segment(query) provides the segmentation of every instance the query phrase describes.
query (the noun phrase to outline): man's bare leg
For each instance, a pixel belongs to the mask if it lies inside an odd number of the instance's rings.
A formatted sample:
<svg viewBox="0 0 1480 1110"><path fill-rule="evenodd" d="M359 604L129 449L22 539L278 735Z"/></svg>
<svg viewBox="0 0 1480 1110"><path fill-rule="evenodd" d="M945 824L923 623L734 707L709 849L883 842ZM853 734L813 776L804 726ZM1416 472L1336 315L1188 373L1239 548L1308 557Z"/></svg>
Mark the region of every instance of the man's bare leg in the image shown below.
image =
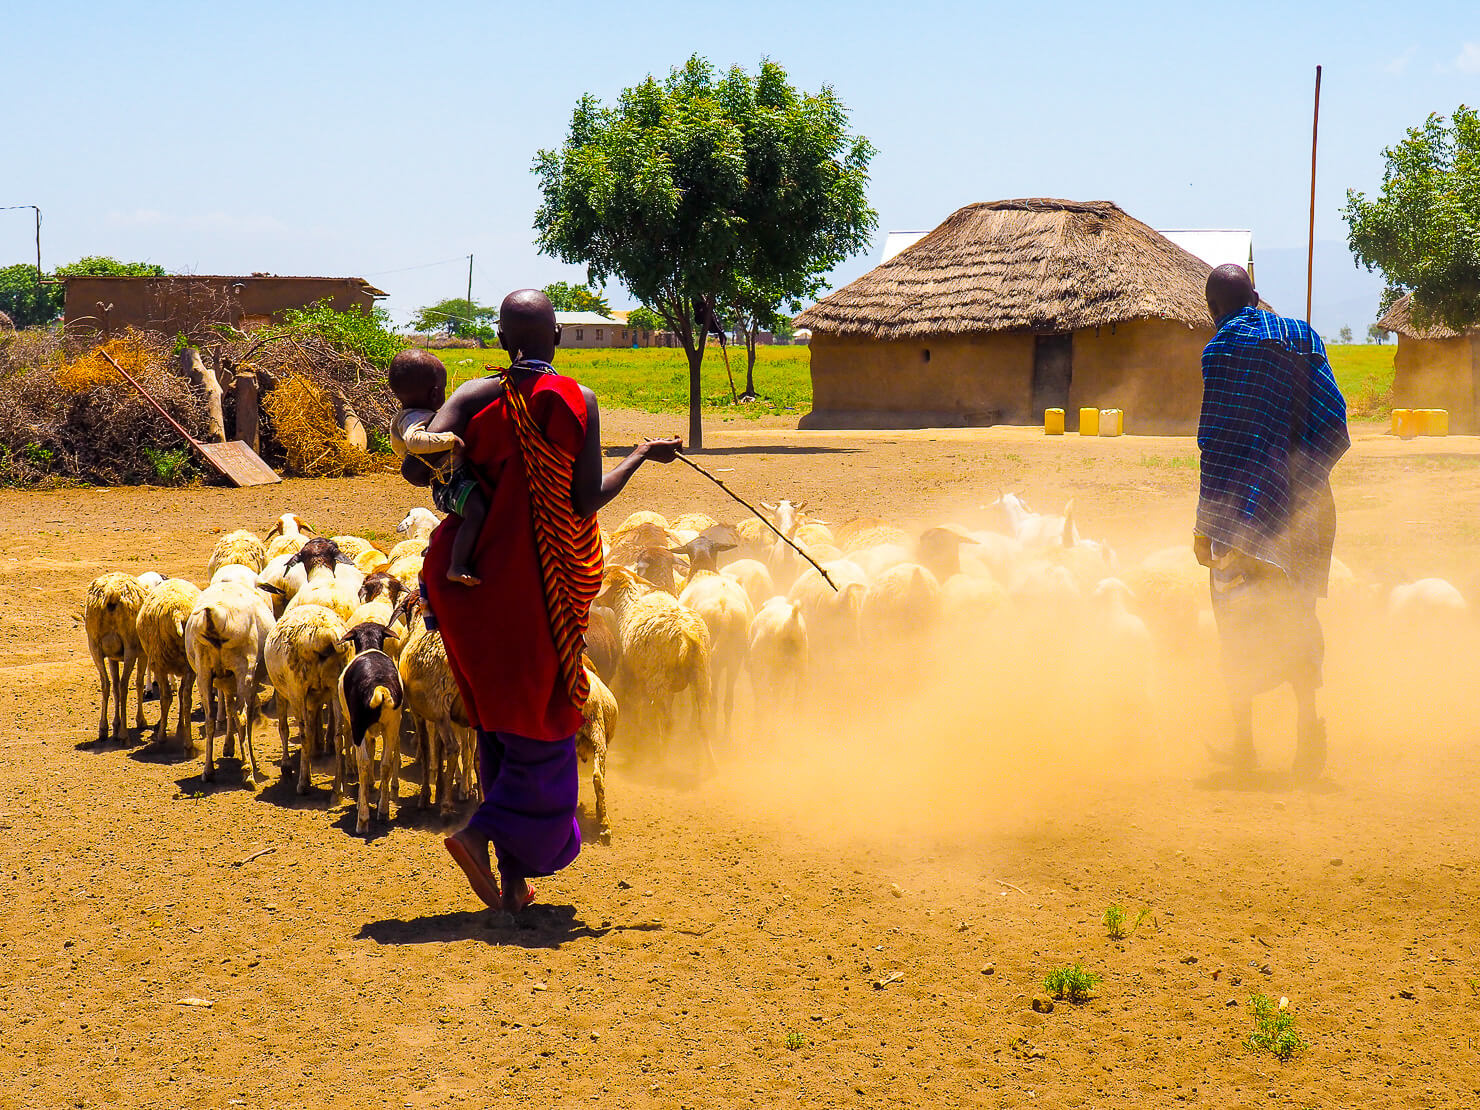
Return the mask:
<svg viewBox="0 0 1480 1110"><path fill-rule="evenodd" d="M1327 743L1325 723L1318 714L1316 702L1316 687L1313 681L1303 680L1292 684L1297 702L1297 744L1293 767L1293 772L1298 781L1311 782L1319 778L1327 760Z"/></svg>
<svg viewBox="0 0 1480 1110"><path fill-rule="evenodd" d="M501 902L500 891L492 873L488 839L472 827L467 827L444 839L444 845L450 854L464 872L471 888L477 897L491 908L499 909Z"/></svg>
<svg viewBox="0 0 1480 1110"><path fill-rule="evenodd" d="M1246 773L1254 770L1257 762L1252 737L1252 712L1253 706L1251 698L1234 698L1231 704L1234 732L1234 739L1231 748L1222 751L1209 747L1209 754L1217 761L1229 766L1236 771Z"/></svg>

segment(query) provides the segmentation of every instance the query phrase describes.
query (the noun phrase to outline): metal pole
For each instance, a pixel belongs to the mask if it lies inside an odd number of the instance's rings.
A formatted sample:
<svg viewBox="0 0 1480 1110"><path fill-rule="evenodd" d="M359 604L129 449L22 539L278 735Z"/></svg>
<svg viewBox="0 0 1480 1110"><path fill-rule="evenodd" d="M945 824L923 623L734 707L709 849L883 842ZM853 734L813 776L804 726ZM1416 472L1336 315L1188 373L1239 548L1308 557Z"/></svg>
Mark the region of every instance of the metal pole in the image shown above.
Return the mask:
<svg viewBox="0 0 1480 1110"><path fill-rule="evenodd" d="M33 206L35 213L36 270L37 270L37 282L39 286L42 279L41 254L40 228L41 222L41 214L39 206Z"/></svg>
<svg viewBox="0 0 1480 1110"><path fill-rule="evenodd" d="M470 317L469 323L472 323L471 318L473 314L473 306L471 296L471 289L473 269L473 255L471 252L469 256L469 264L467 288L467 293L468 309Z"/></svg>
<svg viewBox="0 0 1480 1110"><path fill-rule="evenodd" d="M1308 254L1306 319L1309 324L1312 311L1316 185L1316 158L1318 131L1321 77L1322 67L1317 64L1316 69L1312 137L1311 177Z"/></svg>

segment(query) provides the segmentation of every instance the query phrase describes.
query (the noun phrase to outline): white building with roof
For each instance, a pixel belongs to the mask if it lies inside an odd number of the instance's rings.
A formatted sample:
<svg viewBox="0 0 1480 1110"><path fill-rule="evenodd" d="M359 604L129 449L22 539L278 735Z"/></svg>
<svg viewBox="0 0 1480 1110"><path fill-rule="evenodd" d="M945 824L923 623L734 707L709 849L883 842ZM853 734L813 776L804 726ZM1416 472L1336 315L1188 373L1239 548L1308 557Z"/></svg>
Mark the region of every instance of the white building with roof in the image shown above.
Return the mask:
<svg viewBox="0 0 1480 1110"><path fill-rule="evenodd" d="M573 348L619 347L633 345L635 333L627 327L625 322L596 312L557 312L556 319L561 328L560 347Z"/></svg>

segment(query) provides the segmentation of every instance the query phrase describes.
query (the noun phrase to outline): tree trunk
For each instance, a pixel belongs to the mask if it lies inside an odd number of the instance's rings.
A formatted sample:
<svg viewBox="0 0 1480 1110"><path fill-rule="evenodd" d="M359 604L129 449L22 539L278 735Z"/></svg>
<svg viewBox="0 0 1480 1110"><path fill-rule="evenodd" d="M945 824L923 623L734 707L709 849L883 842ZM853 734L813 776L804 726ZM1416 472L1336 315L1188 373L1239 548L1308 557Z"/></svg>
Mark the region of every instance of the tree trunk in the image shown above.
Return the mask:
<svg viewBox="0 0 1480 1110"><path fill-rule="evenodd" d="M190 381L205 397L207 402L209 427L208 438L215 442L226 442L221 386L214 372L207 370L197 349L190 347L182 350L180 356L180 373Z"/></svg>
<svg viewBox="0 0 1480 1110"><path fill-rule="evenodd" d="M703 450L703 435L701 414L702 404L702 390L701 371L704 351L705 335L701 333L696 343L686 344L686 349L689 365L689 431L687 449L698 452Z"/></svg>
<svg viewBox="0 0 1480 1110"><path fill-rule="evenodd" d="M747 364L745 397L753 400L757 396L754 388L753 375L756 358L756 343L758 332L758 325L753 323L746 331Z"/></svg>
<svg viewBox="0 0 1480 1110"><path fill-rule="evenodd" d="M368 445L367 433L357 413L340 391L336 389L333 394L333 399L336 421L344 432L346 439L353 445L365 450Z"/></svg>
<svg viewBox="0 0 1480 1110"><path fill-rule="evenodd" d="M259 432L258 383L256 373L247 367L238 367L234 379L235 415L235 438L244 442L255 452L260 453Z"/></svg>

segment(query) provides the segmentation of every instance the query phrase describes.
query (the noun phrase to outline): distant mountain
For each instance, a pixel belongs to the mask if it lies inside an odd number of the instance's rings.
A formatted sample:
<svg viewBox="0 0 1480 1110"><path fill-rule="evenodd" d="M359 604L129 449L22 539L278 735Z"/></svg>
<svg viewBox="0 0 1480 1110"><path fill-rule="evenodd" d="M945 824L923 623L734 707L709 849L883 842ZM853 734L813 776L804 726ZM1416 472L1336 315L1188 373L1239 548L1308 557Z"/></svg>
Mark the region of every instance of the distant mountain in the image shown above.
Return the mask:
<svg viewBox="0 0 1480 1110"><path fill-rule="evenodd" d="M1370 273L1356 266L1345 242L1318 240L1316 244L1312 312L1312 323L1323 337L1334 338L1343 326L1350 326L1355 341L1364 343L1368 326L1377 319L1377 308L1385 283L1380 272ZM1282 315L1304 317L1307 262L1307 248L1260 248L1255 236L1255 279L1260 295Z"/></svg>

